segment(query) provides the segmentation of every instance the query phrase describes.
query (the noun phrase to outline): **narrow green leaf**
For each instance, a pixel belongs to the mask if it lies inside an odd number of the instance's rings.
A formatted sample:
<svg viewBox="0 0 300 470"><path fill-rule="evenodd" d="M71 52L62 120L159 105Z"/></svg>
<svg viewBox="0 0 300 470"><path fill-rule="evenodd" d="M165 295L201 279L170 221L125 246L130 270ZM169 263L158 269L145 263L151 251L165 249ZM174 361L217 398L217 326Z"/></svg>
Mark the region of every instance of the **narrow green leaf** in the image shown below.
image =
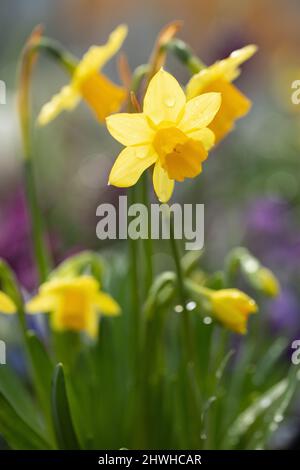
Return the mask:
<svg viewBox="0 0 300 470"><path fill-rule="evenodd" d="M40 433L41 430L41 423L37 411L37 409L28 391L13 371L8 365L4 367L0 367L0 392L12 407L26 423L30 423L33 429Z"/></svg>
<svg viewBox="0 0 300 470"><path fill-rule="evenodd" d="M297 373L297 368L291 367L288 377L282 380L272 387L265 393L255 400L254 403L241 413L232 425L228 434L228 442L229 448L235 447L242 438L249 432L251 432L252 438L252 444L250 448L256 447L260 442L260 445L266 444L268 436L277 428L273 425L277 422L278 415L282 416L289 404L294 394L299 377ZM259 432L254 433L255 426ZM252 436L255 436L256 444Z"/></svg>
<svg viewBox="0 0 300 470"><path fill-rule="evenodd" d="M54 373L52 384L52 410L53 422L57 440L59 448L65 450L74 450L80 448L72 420L69 402L67 395L63 366L61 363L56 366Z"/></svg>
<svg viewBox="0 0 300 470"><path fill-rule="evenodd" d="M14 409L1 392L0 395L0 433L11 448L21 450L51 450L51 445L32 429L32 427L26 423Z"/></svg>
<svg viewBox="0 0 300 470"><path fill-rule="evenodd" d="M51 418L51 385L54 366L43 344L32 330L26 331L27 343L29 349L34 382L38 397L41 405L47 418Z"/></svg>

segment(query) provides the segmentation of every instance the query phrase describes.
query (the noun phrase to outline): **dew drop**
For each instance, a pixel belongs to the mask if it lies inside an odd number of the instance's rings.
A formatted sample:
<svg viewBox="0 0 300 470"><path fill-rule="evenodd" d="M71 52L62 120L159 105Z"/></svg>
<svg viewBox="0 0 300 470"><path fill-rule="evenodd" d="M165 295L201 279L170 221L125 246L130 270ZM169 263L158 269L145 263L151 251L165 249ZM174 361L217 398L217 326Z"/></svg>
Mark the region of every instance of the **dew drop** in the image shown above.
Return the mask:
<svg viewBox="0 0 300 470"><path fill-rule="evenodd" d="M262 408L268 408L271 404L271 400L268 398L266 398L262 400L261 403Z"/></svg>
<svg viewBox="0 0 300 470"><path fill-rule="evenodd" d="M197 305L196 302L192 301L189 301L186 305L187 310L190 311L194 310L195 309Z"/></svg>
<svg viewBox="0 0 300 470"><path fill-rule="evenodd" d="M164 102L167 107L169 108L173 108L175 105L176 101L174 97L168 97L170 98L166 98Z"/></svg>
<svg viewBox="0 0 300 470"><path fill-rule="evenodd" d="M204 316L203 323L206 325L210 325L212 322L212 318L208 316L206 316L205 318Z"/></svg>
<svg viewBox="0 0 300 470"><path fill-rule="evenodd" d="M176 313L182 313L183 311L184 310L182 305L176 305L174 309Z"/></svg>
<svg viewBox="0 0 300 470"><path fill-rule="evenodd" d="M281 414L277 414L276 416L275 414L274 420L277 424L278 423L282 422L284 418L283 417Z"/></svg>

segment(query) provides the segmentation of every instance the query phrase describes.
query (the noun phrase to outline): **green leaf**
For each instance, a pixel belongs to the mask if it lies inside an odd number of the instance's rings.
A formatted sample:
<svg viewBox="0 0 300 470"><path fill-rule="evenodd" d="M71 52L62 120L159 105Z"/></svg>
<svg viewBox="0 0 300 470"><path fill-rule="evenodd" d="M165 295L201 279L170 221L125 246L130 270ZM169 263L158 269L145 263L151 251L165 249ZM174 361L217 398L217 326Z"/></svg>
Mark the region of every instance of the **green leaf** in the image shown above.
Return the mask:
<svg viewBox="0 0 300 470"><path fill-rule="evenodd" d="M236 447L241 439L248 433L250 433L251 441L251 446L249 443L249 448L252 448L259 444L261 446L265 445L268 437L275 429L274 423L278 421L276 418L280 415L282 417L294 394L298 379L297 368L292 366L289 374L287 378L282 380L269 389L269 390L258 398L245 410L240 414L236 420L230 427L227 444L229 448ZM255 444L254 440L258 441Z"/></svg>
<svg viewBox="0 0 300 470"><path fill-rule="evenodd" d="M27 345L29 350L33 376L36 392L43 410L48 421L51 419L51 385L54 366L43 344L32 330L26 332Z"/></svg>
<svg viewBox="0 0 300 470"><path fill-rule="evenodd" d="M69 402L67 394L63 366L61 363L56 366L54 373L52 384L52 412L54 427L59 448L65 450L74 450L80 448L73 424Z"/></svg>
<svg viewBox="0 0 300 470"><path fill-rule="evenodd" d="M36 407L28 391L23 384L18 378L11 368L7 366L0 366L0 392L7 401L18 414L26 423L30 423L33 429L40 433L42 428L40 419L39 418Z"/></svg>
<svg viewBox="0 0 300 470"><path fill-rule="evenodd" d="M40 434L36 433L20 416L14 409L1 392L0 394L0 433L4 438L11 448L21 450L51 450L51 444L42 438Z"/></svg>

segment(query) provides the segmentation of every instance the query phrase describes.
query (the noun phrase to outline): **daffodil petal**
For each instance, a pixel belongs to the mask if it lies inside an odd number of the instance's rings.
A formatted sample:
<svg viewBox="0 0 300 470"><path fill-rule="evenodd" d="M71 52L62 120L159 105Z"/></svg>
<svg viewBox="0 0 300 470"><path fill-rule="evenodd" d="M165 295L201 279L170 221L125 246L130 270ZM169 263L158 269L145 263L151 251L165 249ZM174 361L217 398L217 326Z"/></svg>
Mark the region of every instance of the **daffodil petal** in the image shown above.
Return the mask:
<svg viewBox="0 0 300 470"><path fill-rule="evenodd" d="M184 113L183 117L178 126L180 130L186 133L198 130L203 128L207 126L213 119L217 113L221 105L221 94L212 92L200 95L194 98L187 102Z"/></svg>
<svg viewBox="0 0 300 470"><path fill-rule="evenodd" d="M142 113L131 114L127 113L121 113L109 116L106 120L108 130L113 137L122 144L126 146L140 145L148 143L153 140L154 132L150 127L146 115Z"/></svg>
<svg viewBox="0 0 300 470"><path fill-rule="evenodd" d="M26 307L26 311L28 314L47 313L51 312L56 308L57 304L57 300L55 296L49 294L45 294L41 293L34 297L29 301L27 302Z"/></svg>
<svg viewBox="0 0 300 470"><path fill-rule="evenodd" d="M202 129L186 133L188 137L201 142L207 151L211 149L215 143L215 135L213 131L211 129L207 128L202 128Z"/></svg>
<svg viewBox="0 0 300 470"><path fill-rule="evenodd" d="M167 122L176 123L184 109L184 107L186 100L184 92L175 78L170 74L162 69L157 72L150 82L144 99L144 106L143 111L151 120L156 126L163 122Z"/></svg>
<svg viewBox="0 0 300 470"><path fill-rule="evenodd" d="M54 278L49 281L45 283L40 287L40 291L42 295L52 295L63 294L71 289L79 290L83 292L92 293L97 291L99 287L99 283L94 277L87 275L84 275L73 278L74 277L64 278Z"/></svg>
<svg viewBox="0 0 300 470"><path fill-rule="evenodd" d="M84 55L82 59L78 65L74 75L74 82L80 82L86 78L87 76L96 72L103 67L108 60L116 54L122 45L127 35L127 25L120 25L111 33L108 40L106 44L101 46L92 46Z"/></svg>
<svg viewBox="0 0 300 470"><path fill-rule="evenodd" d="M0 313L8 314L12 314L16 313L16 306L9 296L8 296L3 292L0 291Z"/></svg>
<svg viewBox="0 0 300 470"><path fill-rule="evenodd" d="M114 316L115 315L119 315L121 312L120 306L118 304L111 296L103 292L98 292L94 299L94 303L97 308L102 314Z"/></svg>
<svg viewBox="0 0 300 470"><path fill-rule="evenodd" d="M233 51L228 58L221 61L221 65L224 69L225 75L229 81L233 81L239 74L239 66L244 62L251 58L257 50L257 46L252 44L253 45L248 45L240 49Z"/></svg>
<svg viewBox="0 0 300 470"><path fill-rule="evenodd" d="M169 178L167 173L162 167L158 161L154 167L153 176L153 184L155 192L160 202L164 203L168 201L171 197L174 189L174 181Z"/></svg>
<svg viewBox="0 0 300 470"><path fill-rule="evenodd" d="M80 95L73 86L69 85L64 87L63 87L59 93L53 96L51 100L43 106L38 117L37 121L39 125L43 126L47 124L63 111L66 110L70 111L75 108L78 103L80 99Z"/></svg>
<svg viewBox="0 0 300 470"><path fill-rule="evenodd" d="M129 187L135 184L138 180L142 173L156 161L158 157L154 150L148 146L126 147L118 156L111 170L109 178L109 183L118 187Z"/></svg>

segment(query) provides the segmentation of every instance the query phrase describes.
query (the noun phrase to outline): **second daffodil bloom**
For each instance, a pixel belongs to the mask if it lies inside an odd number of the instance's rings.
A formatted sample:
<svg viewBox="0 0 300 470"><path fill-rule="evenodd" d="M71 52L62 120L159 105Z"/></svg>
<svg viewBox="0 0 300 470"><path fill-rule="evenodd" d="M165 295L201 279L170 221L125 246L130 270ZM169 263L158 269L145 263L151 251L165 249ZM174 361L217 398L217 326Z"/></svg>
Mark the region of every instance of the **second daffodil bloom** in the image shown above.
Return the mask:
<svg viewBox="0 0 300 470"><path fill-rule="evenodd" d="M167 202L172 194L175 181L182 181L186 178L192 178L198 175L202 169L202 163L207 157L208 151L214 144L214 134L208 127L219 109L221 102L221 93L207 93L186 102L186 97L184 92L177 81L172 75L161 69L151 80L147 89L143 105L143 112L130 114L126 113L112 115L107 118L107 127L112 136L126 147L119 155L111 171L109 178L109 183L119 187L129 187L135 184L143 172L154 164L153 183L156 194L161 202Z"/></svg>
<svg viewBox="0 0 300 470"><path fill-rule="evenodd" d="M191 78L186 88L187 98L192 99L200 94L213 91L222 93L222 104L218 113L215 118L209 126L215 134L216 138L216 143L226 136L233 128L236 120L248 113L252 104L247 97L238 90L231 82L239 76L240 72L239 66L253 55L258 48L254 45L249 45L241 49L232 52L228 58L216 62L212 65L204 68L198 73Z"/></svg>
<svg viewBox="0 0 300 470"><path fill-rule="evenodd" d="M223 289L216 291L211 291L210 298L212 305L212 313L223 325L237 333L244 334L247 332L247 323L249 315L257 312L257 305L254 300L240 290L232 288L233 289Z"/></svg>
<svg viewBox="0 0 300 470"><path fill-rule="evenodd" d="M117 316L120 312L120 307L114 299L100 290L99 283L91 276L84 275L73 278L67 279L54 279L41 285L38 295L34 297L27 303L26 308L27 313L34 314L43 312L51 314L51 324L54 330L60 331L69 330L78 331L83 331L93 338L97 337L98 328L99 314L111 316Z"/></svg>
<svg viewBox="0 0 300 470"><path fill-rule="evenodd" d="M0 293L0 313L7 314L12 314L16 313L16 306L9 296L3 292L1 290Z"/></svg>
<svg viewBox="0 0 300 470"><path fill-rule="evenodd" d="M45 125L53 119L64 110L73 110L80 100L84 99L95 113L97 117L100 121L104 121L106 116L119 110L126 96L125 89L112 83L109 79L99 72L109 59L116 54L122 45L127 33L127 26L121 25L111 33L107 43L102 46L92 46L83 57L76 67L69 85L63 87L60 92L51 99L51 101L44 105L38 117L38 124Z"/></svg>

